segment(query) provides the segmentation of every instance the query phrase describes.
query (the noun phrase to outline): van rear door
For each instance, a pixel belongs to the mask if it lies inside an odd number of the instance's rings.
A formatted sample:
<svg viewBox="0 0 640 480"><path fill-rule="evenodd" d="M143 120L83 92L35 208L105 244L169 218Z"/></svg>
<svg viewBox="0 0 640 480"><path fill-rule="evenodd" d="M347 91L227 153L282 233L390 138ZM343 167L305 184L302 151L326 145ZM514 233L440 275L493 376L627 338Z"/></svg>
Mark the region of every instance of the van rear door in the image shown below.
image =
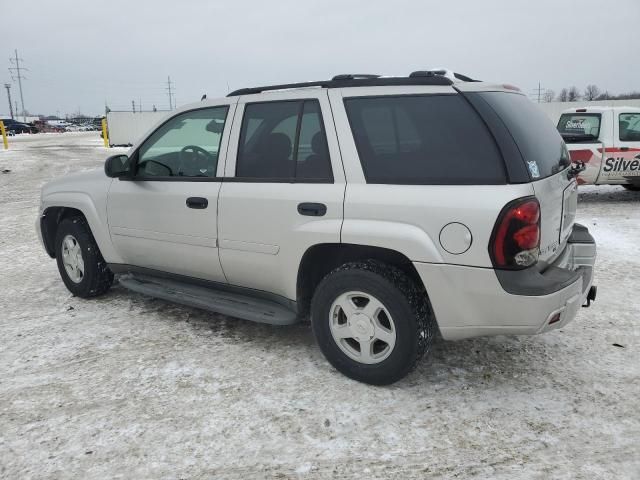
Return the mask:
<svg viewBox="0 0 640 480"><path fill-rule="evenodd" d="M583 162L586 169L579 175L577 180L579 184L592 184L597 183L604 157L604 145L600 139L604 134L603 129L606 122L603 122L601 113L586 112L582 109L562 114L557 125L557 129L563 138L569 149L571 161L574 163Z"/></svg>
<svg viewBox="0 0 640 480"><path fill-rule="evenodd" d="M607 150L605 164L602 172L612 175L622 183L640 184L640 110L632 111L627 111L614 112L614 149Z"/></svg>

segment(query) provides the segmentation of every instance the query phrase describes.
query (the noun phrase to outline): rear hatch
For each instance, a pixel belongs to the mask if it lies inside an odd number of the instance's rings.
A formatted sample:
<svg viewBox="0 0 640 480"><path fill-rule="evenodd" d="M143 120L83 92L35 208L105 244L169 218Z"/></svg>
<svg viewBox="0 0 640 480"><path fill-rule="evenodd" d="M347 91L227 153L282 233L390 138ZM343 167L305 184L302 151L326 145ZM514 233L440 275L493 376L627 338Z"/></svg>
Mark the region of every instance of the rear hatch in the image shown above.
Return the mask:
<svg viewBox="0 0 640 480"><path fill-rule="evenodd" d="M511 183L520 183L531 182L541 208L541 221L540 260L551 263L563 250L574 225L577 203L577 183L567 175L570 162L567 147L554 125L542 110L521 93L505 91L486 91L462 92L471 102L486 120L502 149Z"/></svg>

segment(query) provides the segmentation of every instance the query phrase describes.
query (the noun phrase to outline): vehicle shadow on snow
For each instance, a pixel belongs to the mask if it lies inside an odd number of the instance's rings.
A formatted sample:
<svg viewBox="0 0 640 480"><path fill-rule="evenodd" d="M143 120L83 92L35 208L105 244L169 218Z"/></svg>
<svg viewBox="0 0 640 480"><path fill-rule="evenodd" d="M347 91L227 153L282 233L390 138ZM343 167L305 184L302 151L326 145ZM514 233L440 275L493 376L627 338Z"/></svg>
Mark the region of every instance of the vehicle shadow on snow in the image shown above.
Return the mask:
<svg viewBox="0 0 640 480"><path fill-rule="evenodd" d="M578 203L598 203L621 202L635 202L640 201L640 191L631 191L626 189L621 186L611 186L607 187L599 187L583 190L578 189Z"/></svg>
<svg viewBox="0 0 640 480"><path fill-rule="evenodd" d="M523 386L530 387L532 378L544 378L551 369L555 368L550 347L540 336L509 336L483 337L453 342L444 340L437 336L429 354L419 362L415 370L404 379L388 388L410 389L427 385L442 387L469 388L479 387L483 389L494 387L499 390L504 383L514 388L521 382ZM191 332L215 341L222 340L227 343L240 344L265 352L282 352L283 359L305 356L321 368L325 366L325 360L315 342L308 320L290 326L276 326L252 322L180 305L135 293L116 286L105 297L105 301L121 305L137 316L151 316L153 321L164 322L172 324L187 323ZM342 375L334 370L335 375Z"/></svg>
<svg viewBox="0 0 640 480"><path fill-rule="evenodd" d="M306 347L314 345L314 340L308 320L293 325L281 326L257 323L204 310L182 305L136 293L119 286L114 286L105 297L109 297L107 302L126 305L129 311L138 315L149 315L159 322L168 322L172 323L183 322L189 323L193 331L212 338L211 333L216 337L235 343L260 343L261 348L266 351L279 348Z"/></svg>

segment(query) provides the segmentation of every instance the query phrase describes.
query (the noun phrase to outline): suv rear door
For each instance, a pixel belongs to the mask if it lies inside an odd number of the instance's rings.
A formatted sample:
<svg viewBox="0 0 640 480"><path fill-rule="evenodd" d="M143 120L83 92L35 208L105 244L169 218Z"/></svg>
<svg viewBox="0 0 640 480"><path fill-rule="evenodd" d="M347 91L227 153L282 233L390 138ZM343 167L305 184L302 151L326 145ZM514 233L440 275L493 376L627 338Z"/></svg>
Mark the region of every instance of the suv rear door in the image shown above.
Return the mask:
<svg viewBox="0 0 640 480"><path fill-rule="evenodd" d="M239 100L232 131L224 182L221 189L219 208L220 258L226 277L230 284L272 292L291 299L296 299L296 279L301 258L309 247L317 243L339 243L342 220L345 179L330 108L325 90L314 89L242 96Z"/></svg>

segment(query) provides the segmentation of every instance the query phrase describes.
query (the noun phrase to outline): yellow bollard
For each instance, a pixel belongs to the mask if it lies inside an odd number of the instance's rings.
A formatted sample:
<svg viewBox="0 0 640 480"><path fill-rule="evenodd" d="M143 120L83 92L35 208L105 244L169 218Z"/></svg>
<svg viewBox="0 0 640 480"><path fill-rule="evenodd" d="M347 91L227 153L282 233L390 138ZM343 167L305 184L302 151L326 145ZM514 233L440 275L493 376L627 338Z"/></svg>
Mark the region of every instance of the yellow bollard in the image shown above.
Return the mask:
<svg viewBox="0 0 640 480"><path fill-rule="evenodd" d="M2 136L4 148L5 150L8 149L8 143L6 131L4 124L1 120L0 122L0 133Z"/></svg>
<svg viewBox="0 0 640 480"><path fill-rule="evenodd" d="M109 148L108 134L107 131L107 119L103 117L102 122L102 131L104 143L105 148Z"/></svg>

